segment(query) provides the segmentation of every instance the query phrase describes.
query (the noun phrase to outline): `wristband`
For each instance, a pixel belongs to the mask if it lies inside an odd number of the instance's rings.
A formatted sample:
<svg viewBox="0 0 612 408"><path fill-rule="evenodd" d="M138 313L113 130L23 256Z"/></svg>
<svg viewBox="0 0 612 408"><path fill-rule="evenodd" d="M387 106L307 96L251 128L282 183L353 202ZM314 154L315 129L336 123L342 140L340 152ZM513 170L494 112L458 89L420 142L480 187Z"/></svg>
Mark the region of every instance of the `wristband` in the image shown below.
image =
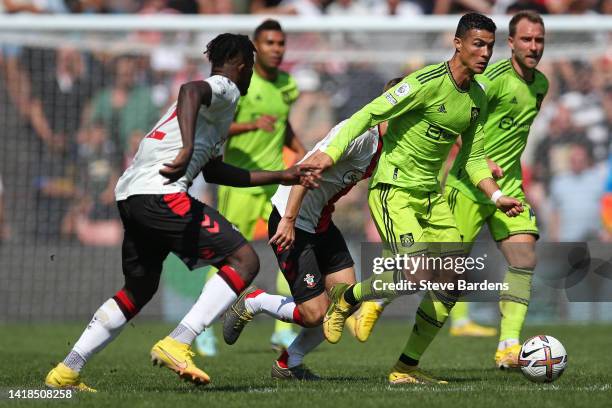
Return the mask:
<svg viewBox="0 0 612 408"><path fill-rule="evenodd" d="M498 189L492 195L490 199L495 205L499 199L500 198L504 195L502 191Z"/></svg>

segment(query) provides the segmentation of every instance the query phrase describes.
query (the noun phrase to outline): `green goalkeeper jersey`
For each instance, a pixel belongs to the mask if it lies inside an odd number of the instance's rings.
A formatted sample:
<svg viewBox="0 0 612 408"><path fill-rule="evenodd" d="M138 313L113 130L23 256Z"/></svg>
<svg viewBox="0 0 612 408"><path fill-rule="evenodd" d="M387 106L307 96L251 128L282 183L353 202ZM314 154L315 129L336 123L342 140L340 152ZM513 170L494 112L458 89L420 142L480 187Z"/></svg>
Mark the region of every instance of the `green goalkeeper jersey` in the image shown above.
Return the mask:
<svg viewBox="0 0 612 408"><path fill-rule="evenodd" d="M485 127L485 153L487 157L497 163L503 170L504 176L497 181L505 195L516 196L521 193L522 183L522 171L520 158L525 148L529 131L548 89L548 82L545 76L536 69L533 81L529 84L516 72L510 60L506 59L489 66L483 75L479 75L475 78L481 85L487 96L489 110L488 117ZM446 184L459 190L477 202L491 203L487 197L469 183L465 165L467 157L465 152L462 148L448 176Z"/></svg>
<svg viewBox="0 0 612 408"><path fill-rule="evenodd" d="M272 133L259 129L235 135L229 138L225 145L224 161L235 166L251 170L263 169L268 170L282 170L284 166L282 154L288 122L288 118L291 107L300 94L295 81L287 72L280 71L275 81L269 81L261 77L254 71L247 95L240 97L234 121L238 123L252 122L263 115L271 115L277 118ZM253 193L260 193L267 192L271 194L276 190L276 186L258 186L241 190Z"/></svg>
<svg viewBox="0 0 612 408"><path fill-rule="evenodd" d="M471 81L469 90L459 89L452 76L447 62L428 66L409 75L398 84L365 106L347 121L326 151L335 162L342 154L351 141L380 122L388 121L388 129L383 139L382 153L370 184L370 188L382 183L420 191L441 191L437 177L459 133L463 136L463 148L468 157L466 168L473 183L477 184L483 179L491 176L484 156L483 128L487 108L486 97L482 89L475 81Z"/></svg>

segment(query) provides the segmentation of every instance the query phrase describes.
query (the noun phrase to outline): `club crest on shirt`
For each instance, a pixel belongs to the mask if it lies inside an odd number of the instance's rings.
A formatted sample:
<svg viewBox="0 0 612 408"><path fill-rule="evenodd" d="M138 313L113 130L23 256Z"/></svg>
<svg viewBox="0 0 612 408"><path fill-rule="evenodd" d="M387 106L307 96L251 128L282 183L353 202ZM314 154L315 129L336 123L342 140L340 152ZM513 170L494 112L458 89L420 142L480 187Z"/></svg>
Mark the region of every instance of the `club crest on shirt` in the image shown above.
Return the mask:
<svg viewBox="0 0 612 408"><path fill-rule="evenodd" d="M314 288L316 283L315 280L315 278L313 274L307 273L304 278L304 282L305 282L307 287L310 288Z"/></svg>
<svg viewBox="0 0 612 408"><path fill-rule="evenodd" d="M400 235L400 242L403 248L404 247L409 247L413 245L414 243L414 238L412 233L408 233Z"/></svg>
<svg viewBox="0 0 612 408"><path fill-rule="evenodd" d="M363 174L360 170L352 169L344 173L342 177L342 181L344 185L351 185L355 184L361 180Z"/></svg>
<svg viewBox="0 0 612 408"><path fill-rule="evenodd" d="M480 108L478 107L472 107L471 110L471 115L470 122L472 122L478 118L480 113Z"/></svg>

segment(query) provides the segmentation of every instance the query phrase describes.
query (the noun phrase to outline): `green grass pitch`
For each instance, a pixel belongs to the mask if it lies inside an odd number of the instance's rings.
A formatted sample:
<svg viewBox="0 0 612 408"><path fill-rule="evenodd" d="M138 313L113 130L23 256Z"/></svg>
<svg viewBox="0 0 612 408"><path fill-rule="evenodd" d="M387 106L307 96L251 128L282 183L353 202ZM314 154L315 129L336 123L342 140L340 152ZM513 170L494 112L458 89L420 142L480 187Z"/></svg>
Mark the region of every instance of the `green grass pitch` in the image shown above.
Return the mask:
<svg viewBox="0 0 612 408"><path fill-rule="evenodd" d="M389 386L386 382L386 374L402 349L411 326L406 322L391 320L381 321L369 343L361 344L346 333L339 345L324 344L307 358L306 363L326 380L317 383L277 382L270 378L270 367L276 355L267 347L272 321L262 319L248 326L235 346L221 345L219 357L204 359L197 357L197 362L212 378L211 385L199 387L180 381L171 371L151 366L148 354L150 347L170 330L172 326L138 321L127 327L115 342L92 360L82 373L85 382L99 390L98 394L79 394L71 400L37 401L8 399L8 389L42 389L44 377L53 364L62 359L80 333L85 324L0 325L0 406L76 405L86 407L245 407L400 407L555 407L610 407L612 403L612 325L593 325L526 327L523 335L548 334L559 338L568 350L569 365L564 375L554 384L539 385L528 382L520 372L508 373L494 369L492 359L496 343L495 339L450 338L446 330L440 334L422 360L422 368L451 383L444 386Z"/></svg>

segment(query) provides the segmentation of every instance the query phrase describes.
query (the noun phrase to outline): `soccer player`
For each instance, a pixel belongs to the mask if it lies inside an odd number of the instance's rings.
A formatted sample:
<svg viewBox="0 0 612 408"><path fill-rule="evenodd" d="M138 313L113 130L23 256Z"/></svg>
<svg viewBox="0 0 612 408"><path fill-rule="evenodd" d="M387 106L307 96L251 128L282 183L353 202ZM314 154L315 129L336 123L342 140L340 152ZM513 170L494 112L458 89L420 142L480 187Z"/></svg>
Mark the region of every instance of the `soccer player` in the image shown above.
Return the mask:
<svg viewBox="0 0 612 408"><path fill-rule="evenodd" d="M320 325L329 305L328 291L338 283L355 283L354 263L340 230L336 227L331 218L336 201L349 192L357 182L370 177L382 150L382 141L388 124L384 122L368 130L352 141L338 160L334 163L326 151L346 122L344 121L334 127L304 158L303 163L316 163L322 172L318 189L309 191L304 188L280 186L272 198L274 207L269 220L270 243L276 255L281 270L291 289L292 297L269 294L254 287L247 289L226 313L224 323L224 338L228 344L234 344L247 323L257 314L265 313L280 320L296 323L304 327L298 336L272 365L272 377L282 379L316 380L318 376L310 371L302 362L306 354L319 345L325 339ZM403 78L396 78L386 84L385 91L400 82Z"/></svg>
<svg viewBox="0 0 612 408"><path fill-rule="evenodd" d="M122 258L125 286L98 309L81 336L65 359L49 372L45 380L46 385L53 388L72 388L85 391L96 391L80 381L80 371L90 358L109 344L153 296L158 287L163 261L171 250L190 262L200 259L217 267L220 272L205 285L199 298L174 331L154 345L151 351L152 361L176 372L181 377L198 385L210 382L209 376L194 364L190 345L196 337L230 306L241 292L255 278L259 268L258 256L242 235L222 216L212 208L190 197L186 192L193 179L201 170L208 182L247 186L301 181L308 186L312 180L307 164L282 171L249 171L222 163L221 150L240 95L246 94L252 76L254 47L246 35L222 34L208 43L206 53L212 65L211 77L204 81L194 81L182 85L177 101L142 140L133 162L118 181L115 192L120 215L124 226Z"/></svg>
<svg viewBox="0 0 612 408"><path fill-rule="evenodd" d="M533 272L536 265L535 244L539 234L534 213L526 201L522 186L522 171L520 158L526 145L530 127L539 111L541 103L548 91L548 82L544 74L536 69L544 50L545 26L540 15L532 11L522 11L513 16L509 24L508 44L512 52L511 58L502 60L488 67L484 74L476 77L487 95L489 114L485 127L485 152L492 170L503 193L519 198L526 211L514 218L507 217L490 204L486 197L469 183L463 165L466 159L464 150L460 152L448 176L445 194L457 221L457 225L465 242L474 242L485 222L509 265L505 277L509 290L501 292L499 304L501 315L499 343L494 359L498 368L517 368L521 345L519 341L529 302Z"/></svg>
<svg viewBox="0 0 612 408"><path fill-rule="evenodd" d="M253 37L257 51L254 70L248 94L240 98L234 121L230 127L224 158L227 163L247 169L260 169L281 170L285 168L283 160L283 148L287 147L299 161L306 151L294 132L289 119L290 109L299 96L297 84L291 75L279 68L282 63L286 48L286 37L280 24L275 20L270 19L263 22L255 29ZM259 220L267 221L272 209L270 199L276 190L276 185L248 188L235 188L227 186L220 187L218 193L218 207L221 214L237 227L248 240L253 240L256 225ZM295 338L296 334L289 323L277 320L270 341L274 349L285 349ZM290 290L280 271L277 275L277 293L289 296Z"/></svg>
<svg viewBox="0 0 612 408"><path fill-rule="evenodd" d="M436 250L427 243L461 243L461 237L454 218L442 194L437 175L458 135L462 136L465 159L464 168L471 183L479 188L498 208L509 216L515 216L522 212L521 203L514 198L504 195L492 176L485 159L483 126L486 118L487 100L483 90L474 80L474 75L484 72L491 57L495 38L495 25L491 19L476 13L468 13L461 17L454 37L455 53L448 62L428 66L411 74L400 83L367 105L351 117L325 152L336 162L354 138L381 121L389 121L388 129L378 165L371 179L368 200L372 216L386 248L395 254L415 255L436 252L443 256L461 255L461 248L442 246ZM417 312L415 325L405 349L389 375L389 382L393 384L410 383L442 383L422 372L418 366L418 360L442 325L458 296L458 291L431 290L426 294ZM345 322L353 307L363 300L389 298L398 295L384 284L397 282L400 274L388 271L351 286L339 284L323 323L325 336L330 343L339 342ZM415 277L403 271L409 281L426 271L419 271Z"/></svg>

